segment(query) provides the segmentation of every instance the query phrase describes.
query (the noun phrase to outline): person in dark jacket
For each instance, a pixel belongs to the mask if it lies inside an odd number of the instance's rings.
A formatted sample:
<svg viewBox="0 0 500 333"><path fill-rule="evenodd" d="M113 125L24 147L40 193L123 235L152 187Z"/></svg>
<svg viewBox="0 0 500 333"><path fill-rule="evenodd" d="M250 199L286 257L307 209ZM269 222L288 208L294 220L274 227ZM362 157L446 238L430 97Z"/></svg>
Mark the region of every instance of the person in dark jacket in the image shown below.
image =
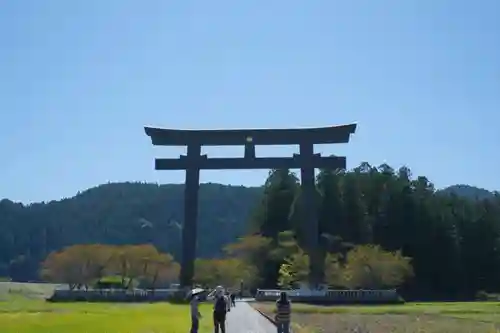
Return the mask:
<svg viewBox="0 0 500 333"><path fill-rule="evenodd" d="M221 333L225 333L226 316L228 308L228 299L222 290L222 292L217 292L215 298L213 314L214 328L214 333L219 333L220 328Z"/></svg>
<svg viewBox="0 0 500 333"><path fill-rule="evenodd" d="M276 314L275 318L277 325L277 333L289 333L290 328L291 310L291 304L288 298L288 294L285 292L281 292L280 297L276 303Z"/></svg>
<svg viewBox="0 0 500 333"><path fill-rule="evenodd" d="M232 308L233 307L235 307L235 300L236 296L234 292L230 294L230 299Z"/></svg>

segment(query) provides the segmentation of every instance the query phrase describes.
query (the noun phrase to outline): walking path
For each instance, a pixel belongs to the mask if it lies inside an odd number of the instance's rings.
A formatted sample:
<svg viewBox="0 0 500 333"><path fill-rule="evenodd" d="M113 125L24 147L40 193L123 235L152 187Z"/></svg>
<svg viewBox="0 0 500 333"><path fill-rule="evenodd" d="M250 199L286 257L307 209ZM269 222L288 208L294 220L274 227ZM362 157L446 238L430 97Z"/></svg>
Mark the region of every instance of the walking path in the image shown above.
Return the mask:
<svg viewBox="0 0 500 333"><path fill-rule="evenodd" d="M254 309L245 301L236 301L236 307L232 307L230 312L227 314L226 333L276 333L276 327Z"/></svg>

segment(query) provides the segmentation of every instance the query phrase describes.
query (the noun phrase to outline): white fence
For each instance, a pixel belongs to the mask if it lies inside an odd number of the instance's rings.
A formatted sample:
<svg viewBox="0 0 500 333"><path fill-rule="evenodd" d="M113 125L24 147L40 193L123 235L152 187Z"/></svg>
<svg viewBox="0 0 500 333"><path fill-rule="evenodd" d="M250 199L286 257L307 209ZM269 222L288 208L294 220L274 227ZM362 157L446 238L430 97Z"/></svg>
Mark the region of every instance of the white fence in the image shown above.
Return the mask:
<svg viewBox="0 0 500 333"><path fill-rule="evenodd" d="M404 302L395 289L385 290L312 290L283 290L259 289L256 294L255 299L258 301L270 301L277 300L281 292L285 291L292 300L307 302L332 303L397 303Z"/></svg>

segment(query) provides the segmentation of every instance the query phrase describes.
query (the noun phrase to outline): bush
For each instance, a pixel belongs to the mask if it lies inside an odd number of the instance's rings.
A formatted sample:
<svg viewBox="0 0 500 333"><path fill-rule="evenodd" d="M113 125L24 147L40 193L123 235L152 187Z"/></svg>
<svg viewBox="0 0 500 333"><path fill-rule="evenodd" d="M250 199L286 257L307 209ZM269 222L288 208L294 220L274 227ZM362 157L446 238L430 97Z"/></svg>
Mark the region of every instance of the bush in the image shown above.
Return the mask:
<svg viewBox="0 0 500 333"><path fill-rule="evenodd" d="M126 289L131 279L127 278L126 278L122 280L122 278L118 276L105 276L107 277L103 277L95 282L94 287L96 289Z"/></svg>

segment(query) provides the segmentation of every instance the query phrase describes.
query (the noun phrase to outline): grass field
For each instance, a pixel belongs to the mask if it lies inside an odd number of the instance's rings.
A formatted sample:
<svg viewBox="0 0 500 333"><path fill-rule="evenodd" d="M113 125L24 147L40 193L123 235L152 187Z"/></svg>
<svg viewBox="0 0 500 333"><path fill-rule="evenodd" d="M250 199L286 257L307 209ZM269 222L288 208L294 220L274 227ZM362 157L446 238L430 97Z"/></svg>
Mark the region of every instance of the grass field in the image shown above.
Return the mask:
<svg viewBox="0 0 500 333"><path fill-rule="evenodd" d="M365 333L412 333L416 332L431 333L443 332L464 333L495 333L500 332L500 303L494 302L478 303L417 303L401 305L379 306L345 306L325 307L300 304L293 304L293 313L292 318L293 322L303 327L308 328L310 332L325 332L346 333L350 332ZM269 315L274 316L274 303L254 303L254 307Z"/></svg>
<svg viewBox="0 0 500 333"><path fill-rule="evenodd" d="M56 287L61 286L56 284L42 283L27 283L5 282L0 282L0 301L4 300L8 297L14 296L16 295L31 299L42 299L51 295Z"/></svg>
<svg viewBox="0 0 500 333"><path fill-rule="evenodd" d="M7 289L5 285L0 288L0 333L122 333L184 333L189 332L190 322L190 316L188 306L184 305L173 305L164 303L152 304L115 304L93 303L48 303L44 301L42 295L53 287L25 284L24 286L11 284ZM211 332L213 326L210 319L211 309L209 305L204 305L200 307L203 317L200 323L200 333Z"/></svg>
<svg viewBox="0 0 500 333"><path fill-rule="evenodd" d="M170 333L184 333L189 331L189 310L186 305L154 304L114 304L92 303L46 303L43 298L50 295L56 286L48 284L27 284L0 282L0 333ZM449 333L500 333L500 302L478 302L476 303L419 303L385 306L346 306L324 307L297 304L293 304L293 312L292 319L296 328L294 333L392 333ZM201 310L203 317L200 326L200 333L212 332L211 314L211 305L202 305ZM251 303L255 307L273 317L274 303Z"/></svg>

